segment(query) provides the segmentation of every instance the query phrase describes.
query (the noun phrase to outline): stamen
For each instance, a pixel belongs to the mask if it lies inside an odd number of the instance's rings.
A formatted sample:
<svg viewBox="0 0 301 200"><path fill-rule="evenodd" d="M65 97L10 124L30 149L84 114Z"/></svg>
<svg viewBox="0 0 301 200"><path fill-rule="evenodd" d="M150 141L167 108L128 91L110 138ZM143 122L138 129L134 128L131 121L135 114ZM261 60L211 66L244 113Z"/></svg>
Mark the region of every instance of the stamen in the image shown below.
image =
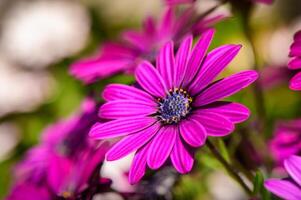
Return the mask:
<svg viewBox="0 0 301 200"><path fill-rule="evenodd" d="M169 94L163 99L158 99L159 108L158 111L158 117L161 122L167 124L177 123L189 113L191 108L190 107L191 101L192 103L192 98L188 95L186 91L182 89L175 88L175 89L169 91Z"/></svg>

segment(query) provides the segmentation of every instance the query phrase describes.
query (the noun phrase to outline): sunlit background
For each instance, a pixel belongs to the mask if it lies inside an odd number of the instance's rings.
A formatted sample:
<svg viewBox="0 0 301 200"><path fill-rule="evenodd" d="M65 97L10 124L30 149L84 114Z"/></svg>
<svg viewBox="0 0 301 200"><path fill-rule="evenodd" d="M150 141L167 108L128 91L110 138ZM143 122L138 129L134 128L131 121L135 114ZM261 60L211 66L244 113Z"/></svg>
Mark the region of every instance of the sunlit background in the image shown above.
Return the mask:
<svg viewBox="0 0 301 200"><path fill-rule="evenodd" d="M4 197L8 192L11 181L10 173L14 164L19 161L27 150L38 142L40 133L46 126L75 112L86 94L93 91L100 92L103 87L103 83L92 86L85 86L68 74L68 66L75 60L83 56L92 54L97 51L103 41L116 39L121 31L130 27L139 29L142 20L149 15L160 16L164 6L162 1L158 0L147 1L135 0L84 0L80 1L64 0L0 0L0 178L0 198ZM261 68L265 68L263 73L264 77L268 110L268 120L270 124L277 118L283 119L297 116L300 111L300 94L288 90L285 67L288 60L288 54L293 35L301 26L301 0L277 0L272 6L258 5L252 17L252 21ZM214 164L208 157L198 155L198 167L203 166L195 176L183 176L180 183L174 192L177 199L199 199L238 200L246 198L240 189L222 170L218 171L211 169ZM212 47L227 43L238 43L243 44L243 48L239 55L225 73L232 73L239 70L251 68L253 64L252 52L243 32L240 17L232 14L234 16L216 25L217 31ZM127 183L127 179L122 180L120 175L128 170L131 156L115 163L106 163L102 169L102 173L113 180L112 188L118 191L130 191L135 189ZM245 90L232 98L246 104L254 111L252 99L248 98L250 90ZM198 0L200 13L215 4L215 0ZM104 82L128 82L131 78L121 74ZM282 70L277 80L273 82L267 80L271 74L277 74L277 70ZM227 5L219 10L232 15ZM118 196L107 198L122 199L118 194L110 194ZM270 132L274 128L270 126Z"/></svg>

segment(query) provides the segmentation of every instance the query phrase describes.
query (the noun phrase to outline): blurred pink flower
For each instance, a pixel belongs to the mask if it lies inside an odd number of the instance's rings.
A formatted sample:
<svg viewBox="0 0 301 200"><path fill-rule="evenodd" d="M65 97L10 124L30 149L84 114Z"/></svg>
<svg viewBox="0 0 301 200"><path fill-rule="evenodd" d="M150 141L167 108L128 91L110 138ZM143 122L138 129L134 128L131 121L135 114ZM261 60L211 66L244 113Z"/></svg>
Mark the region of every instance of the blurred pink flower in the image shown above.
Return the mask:
<svg viewBox="0 0 301 200"><path fill-rule="evenodd" d="M153 62L159 50L163 44L170 40L174 40L177 46L184 36L191 33L198 34L206 30L214 24L225 18L226 16L222 14L218 15L210 16L193 21L194 18L196 18L193 5L179 15L176 14L175 9L169 8L165 11L162 18L157 23L151 16L144 21L142 31L130 30L123 32L121 38L123 42L117 43L104 43L100 53L93 58L88 58L80 60L72 64L70 71L72 75L86 83L90 83L100 79L108 77L117 73L128 73L132 74L139 63L145 59Z"/></svg>
<svg viewBox="0 0 301 200"><path fill-rule="evenodd" d="M289 55L292 58L288 64L289 69L296 70L300 70L301 68L301 30L297 32L294 37L294 41L291 47ZM290 84L290 89L295 90L301 90L301 73L300 71L291 79Z"/></svg>
<svg viewBox="0 0 301 200"><path fill-rule="evenodd" d="M88 134L91 127L97 120L97 106L94 101L90 99L86 99L83 104L81 113L70 118L52 125L47 128L43 134L41 143L37 146L31 149L27 154L25 158L15 169L15 175L16 183L28 183L42 186L47 185L55 195L61 196L67 198L76 196L88 186L90 179L94 173L99 174L99 170L98 166L103 162L105 154L109 146L107 142L102 142L98 143L89 139ZM101 184L100 179L97 179L97 184Z"/></svg>
<svg viewBox="0 0 301 200"><path fill-rule="evenodd" d="M284 165L286 170L290 176L292 178L284 179L270 179L266 180L264 184L266 188L266 189L280 197L284 199L291 200L300 200L301 198L301 157L300 157L293 155L284 161Z"/></svg>
<svg viewBox="0 0 301 200"><path fill-rule="evenodd" d="M277 165L282 166L283 166L283 161L290 156L295 154L296 155L300 155L301 151L301 119L295 119L297 120L277 122L276 129L274 132L274 136L273 137L269 142L269 148L274 159Z"/></svg>
<svg viewBox="0 0 301 200"><path fill-rule="evenodd" d="M25 183L20 183L14 187L9 195L6 199L7 200L50 200L54 198L52 197L46 186L40 186L33 184L29 184L31 183L23 182Z"/></svg>

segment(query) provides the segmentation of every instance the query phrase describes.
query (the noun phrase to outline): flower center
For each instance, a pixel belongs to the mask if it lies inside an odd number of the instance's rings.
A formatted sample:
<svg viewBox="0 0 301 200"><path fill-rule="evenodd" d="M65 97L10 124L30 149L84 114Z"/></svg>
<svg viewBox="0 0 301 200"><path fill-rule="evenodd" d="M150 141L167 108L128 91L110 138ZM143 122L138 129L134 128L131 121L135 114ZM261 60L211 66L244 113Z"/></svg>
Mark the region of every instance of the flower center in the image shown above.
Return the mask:
<svg viewBox="0 0 301 200"><path fill-rule="evenodd" d="M176 123L178 122L188 114L191 108L190 107L191 101L192 103L192 99L187 93L187 92L182 89L177 89L177 88L173 90L170 90L169 94L163 99L158 99L159 102L158 117L161 122L168 124Z"/></svg>

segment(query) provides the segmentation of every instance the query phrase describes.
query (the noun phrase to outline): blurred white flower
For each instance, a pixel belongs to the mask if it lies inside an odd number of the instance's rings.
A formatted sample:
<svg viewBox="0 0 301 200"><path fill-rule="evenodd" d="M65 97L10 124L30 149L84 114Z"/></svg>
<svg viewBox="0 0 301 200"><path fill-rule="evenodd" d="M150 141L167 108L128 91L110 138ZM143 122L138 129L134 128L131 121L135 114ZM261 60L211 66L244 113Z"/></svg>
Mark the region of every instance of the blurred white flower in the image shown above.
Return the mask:
<svg viewBox="0 0 301 200"><path fill-rule="evenodd" d="M90 27L90 22L88 13L82 5L74 1L62 0L52 0L50 1L22 1L18 4L6 15L3 26L3 31L1 41L2 48L9 58L27 67L36 68L41 68L77 52L83 48L88 38Z"/></svg>
<svg viewBox="0 0 301 200"><path fill-rule="evenodd" d="M6 159L12 151L16 146L20 139L20 133L18 129L13 123L8 122L4 122L0 124L0 162Z"/></svg>
<svg viewBox="0 0 301 200"><path fill-rule="evenodd" d="M33 110L43 102L49 97L53 90L54 85L54 81L51 77L47 72L30 72L17 68L10 63L6 61L0 56L0 117L9 113L16 112L24 112Z"/></svg>
<svg viewBox="0 0 301 200"><path fill-rule="evenodd" d="M237 200L248 199L244 192L238 184L230 177L223 172L219 171L212 173L209 177L208 182L210 190L211 196L212 194L213 199L218 200Z"/></svg>
<svg viewBox="0 0 301 200"><path fill-rule="evenodd" d="M132 160L133 160L134 153L132 153L127 156L115 161L107 161L105 160L101 169L101 177L106 178L112 180L112 184L111 187L117 191L122 192L130 192L134 191L134 187L129 184L127 174L130 168Z"/></svg>
<svg viewBox="0 0 301 200"><path fill-rule="evenodd" d="M269 60L272 65L286 65L289 59L288 55L289 53L290 45L292 44L294 35L299 29L300 31L301 23L301 18L300 18L296 20L289 26L283 26L278 28L271 33L267 34L262 43L265 43L264 46L265 45L267 40L268 42L268 52L267 56Z"/></svg>
<svg viewBox="0 0 301 200"><path fill-rule="evenodd" d="M93 196L92 200L123 200L123 197L117 193L113 192L106 192L108 193L103 193L97 194Z"/></svg>

